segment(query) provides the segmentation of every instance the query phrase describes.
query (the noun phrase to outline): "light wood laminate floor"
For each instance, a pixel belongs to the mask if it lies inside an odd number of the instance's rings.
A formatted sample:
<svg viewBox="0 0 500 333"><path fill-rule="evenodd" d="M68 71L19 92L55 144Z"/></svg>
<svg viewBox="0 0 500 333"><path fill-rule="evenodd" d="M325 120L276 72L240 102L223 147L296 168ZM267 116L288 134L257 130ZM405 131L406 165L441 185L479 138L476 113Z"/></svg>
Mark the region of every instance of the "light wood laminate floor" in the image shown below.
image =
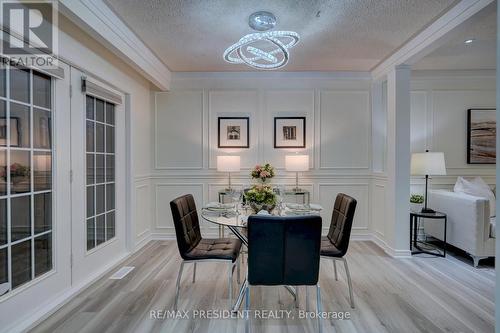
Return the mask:
<svg viewBox="0 0 500 333"><path fill-rule="evenodd" d="M334 281L332 261L322 259L320 277L323 311L349 311L351 319L347 320L323 320L323 332L494 332L494 299L495 273L492 267L474 268L468 263L450 256L445 259L426 256L406 259L395 259L388 256L372 242L352 241L347 257L352 276L356 307L352 310L349 305L347 284L342 263L337 262L339 281ZM176 278L180 262L177 246L174 241L152 241L120 266L135 266L134 270L122 280L110 280L108 274L72 300L33 330L33 332L231 332L244 332L244 319L238 319L150 319L150 310L171 310L173 306ZM227 309L228 294L227 287L227 265L214 263L198 263L196 283L192 283L192 265L186 265L183 278L179 306L180 310L194 310ZM251 287L251 309L292 310L297 318L274 320L252 319L251 324L252 332L317 332L316 320L299 319L291 296L283 287ZM309 287L309 310L315 310L315 287ZM301 287L299 300L301 309L306 309L306 291ZM238 286L235 279L233 294L237 294Z"/></svg>

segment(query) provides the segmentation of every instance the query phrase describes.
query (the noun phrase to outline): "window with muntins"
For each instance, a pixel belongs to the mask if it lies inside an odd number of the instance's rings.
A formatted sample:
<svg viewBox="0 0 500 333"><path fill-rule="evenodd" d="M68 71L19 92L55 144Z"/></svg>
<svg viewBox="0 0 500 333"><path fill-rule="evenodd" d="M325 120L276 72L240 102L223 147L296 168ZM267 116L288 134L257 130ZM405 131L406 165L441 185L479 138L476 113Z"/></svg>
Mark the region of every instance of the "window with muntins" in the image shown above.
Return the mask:
<svg viewBox="0 0 500 333"><path fill-rule="evenodd" d="M52 181L53 177L52 158L52 111L53 107L52 96L52 78L35 70L10 66L0 68L0 295L5 294L52 270L53 266L53 223L52 219L53 203Z"/></svg>
<svg viewBox="0 0 500 333"><path fill-rule="evenodd" d="M86 97L86 227L87 251L92 249L102 244L111 239L115 236L115 105L104 100L88 95Z"/></svg>

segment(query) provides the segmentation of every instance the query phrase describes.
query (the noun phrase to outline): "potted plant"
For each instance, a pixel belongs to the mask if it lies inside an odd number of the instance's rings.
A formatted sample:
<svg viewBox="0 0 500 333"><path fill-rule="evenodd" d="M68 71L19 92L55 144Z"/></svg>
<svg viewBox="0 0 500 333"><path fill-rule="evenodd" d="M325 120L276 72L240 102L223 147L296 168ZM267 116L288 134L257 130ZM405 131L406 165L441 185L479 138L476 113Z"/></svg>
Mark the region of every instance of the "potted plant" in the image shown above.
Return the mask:
<svg viewBox="0 0 500 333"><path fill-rule="evenodd" d="M273 166L268 163L267 163L263 165L264 166L258 164L253 168L251 172L251 176L253 179L257 179L261 181L262 183L266 183L269 180L275 176L275 170Z"/></svg>
<svg viewBox="0 0 500 333"><path fill-rule="evenodd" d="M245 199L255 213L257 213L262 210L264 210L270 213L275 208L276 202L276 195L273 190L271 186L263 184L259 184L251 187L245 194Z"/></svg>
<svg viewBox="0 0 500 333"><path fill-rule="evenodd" d="M422 208L422 205L424 201L424 196L419 194L412 194L410 197L410 210L416 212L420 212Z"/></svg>

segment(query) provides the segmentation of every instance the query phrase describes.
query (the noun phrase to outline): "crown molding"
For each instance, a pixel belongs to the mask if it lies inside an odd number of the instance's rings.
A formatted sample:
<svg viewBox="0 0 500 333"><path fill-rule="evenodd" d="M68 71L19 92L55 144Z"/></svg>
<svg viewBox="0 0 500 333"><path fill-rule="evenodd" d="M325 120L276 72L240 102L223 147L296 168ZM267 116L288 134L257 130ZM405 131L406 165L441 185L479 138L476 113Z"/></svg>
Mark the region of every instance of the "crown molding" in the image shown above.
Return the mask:
<svg viewBox="0 0 500 333"><path fill-rule="evenodd" d="M327 80L336 79L354 79L371 80L371 76L370 72L364 71L331 71L327 72L311 71L290 72L280 71L271 72L255 71L240 72L172 72L172 79L176 80L189 79L260 79L258 80L267 79L323 79Z"/></svg>
<svg viewBox="0 0 500 333"><path fill-rule="evenodd" d="M162 90L169 90L170 86L171 72L160 60L135 34L107 5L103 0L59 0L59 10L69 19L106 47L111 51L129 64L133 68L153 84Z"/></svg>

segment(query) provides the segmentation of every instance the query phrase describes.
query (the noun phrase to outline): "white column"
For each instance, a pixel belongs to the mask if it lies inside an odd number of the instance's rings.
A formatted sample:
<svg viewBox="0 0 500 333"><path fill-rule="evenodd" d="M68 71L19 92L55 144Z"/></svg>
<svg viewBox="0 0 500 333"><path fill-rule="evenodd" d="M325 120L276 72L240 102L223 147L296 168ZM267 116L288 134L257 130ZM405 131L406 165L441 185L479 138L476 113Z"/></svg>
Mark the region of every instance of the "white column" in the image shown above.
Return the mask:
<svg viewBox="0 0 500 333"><path fill-rule="evenodd" d="M409 207L410 185L410 88L411 68L407 65L398 65L387 75L387 203L387 208L386 241L390 251L393 256L405 256L409 255Z"/></svg>
<svg viewBox="0 0 500 333"><path fill-rule="evenodd" d="M499 161L500 155L500 87L500 71L499 73L500 65L500 6L497 1L497 31L496 38L497 42L496 63L496 134L496 184L496 188L500 188L500 181L499 177L500 171L500 165ZM500 332L500 260L500 237L495 240L496 249L495 250L496 255L495 258L496 281L495 300L495 317L497 325L495 329L496 333ZM496 203L497 207L500 207L500 196L496 195Z"/></svg>

